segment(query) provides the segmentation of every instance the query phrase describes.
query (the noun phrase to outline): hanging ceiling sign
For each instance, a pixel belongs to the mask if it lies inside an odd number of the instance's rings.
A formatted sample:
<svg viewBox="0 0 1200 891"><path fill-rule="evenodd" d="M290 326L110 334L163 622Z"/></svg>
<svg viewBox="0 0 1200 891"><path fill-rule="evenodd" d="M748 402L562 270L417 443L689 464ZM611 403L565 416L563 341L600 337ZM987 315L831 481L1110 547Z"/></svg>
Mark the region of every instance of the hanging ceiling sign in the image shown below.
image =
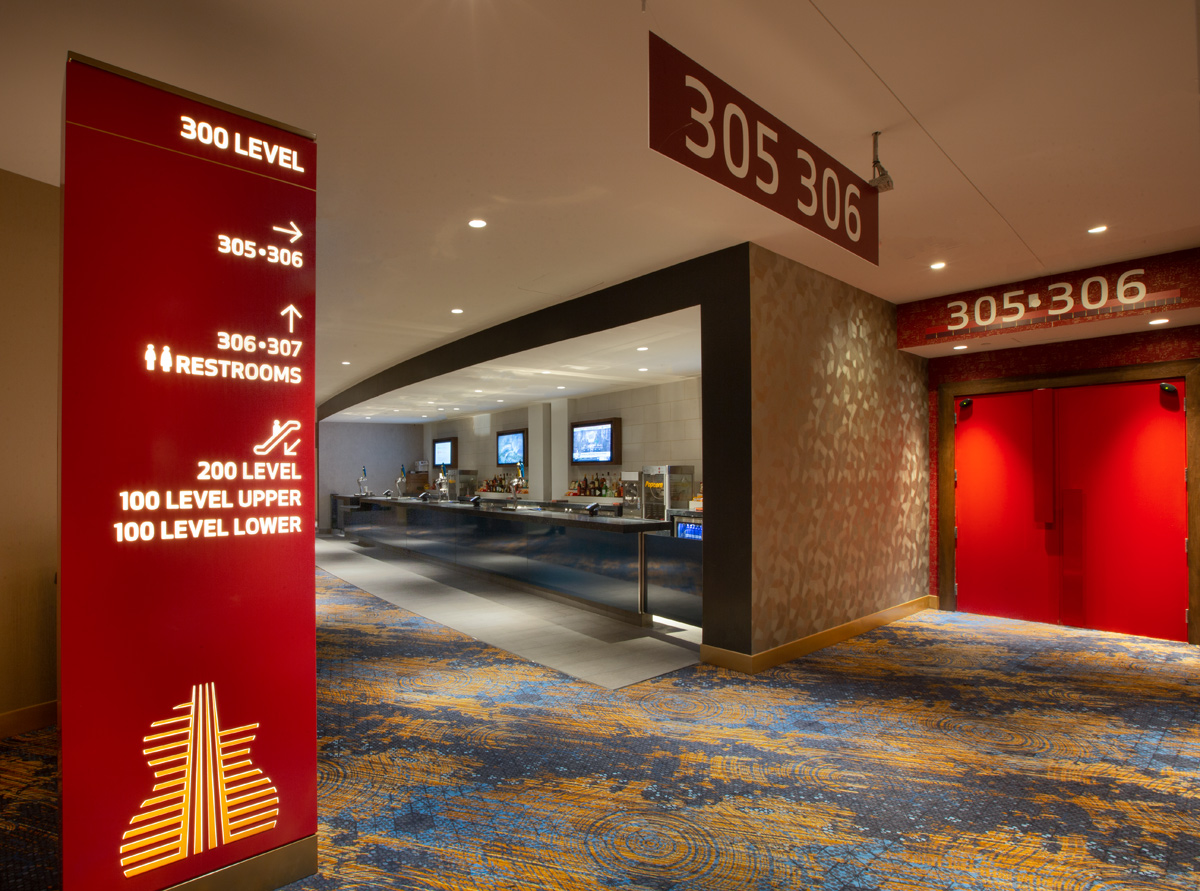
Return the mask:
<svg viewBox="0 0 1200 891"><path fill-rule="evenodd" d="M904 349L1000 335L1008 333L1095 322L1172 309L1200 309L1200 249L1189 250L1059 274L900 305L898 309L898 347Z"/></svg>
<svg viewBox="0 0 1200 891"><path fill-rule="evenodd" d="M223 887L252 883L237 871L252 859L289 881L316 871L316 817L314 555L314 253L316 146L311 136L73 55L66 73L62 337L60 669L63 891L157 891L225 868Z"/></svg>
<svg viewBox="0 0 1200 891"><path fill-rule="evenodd" d="M649 147L702 174L877 265L879 232L878 192L862 178L773 115L653 33L649 34Z"/></svg>

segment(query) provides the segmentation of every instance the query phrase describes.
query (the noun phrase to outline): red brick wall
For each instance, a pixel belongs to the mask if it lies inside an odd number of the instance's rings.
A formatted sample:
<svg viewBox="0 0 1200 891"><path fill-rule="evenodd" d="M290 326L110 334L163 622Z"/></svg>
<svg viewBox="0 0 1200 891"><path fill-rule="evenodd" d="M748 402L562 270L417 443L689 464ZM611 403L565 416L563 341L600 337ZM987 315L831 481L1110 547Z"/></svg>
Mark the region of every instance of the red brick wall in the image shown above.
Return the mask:
<svg viewBox="0 0 1200 891"><path fill-rule="evenodd" d="M969 342L1004 337L1004 331L1017 332L1086 324L1101 332L1106 320L1200 307L1200 247L1187 250L1068 272L1046 275L1033 279L903 304L898 307L898 343L905 348L937 342ZM986 328L967 327L959 331L949 331L946 326L952 321L948 304L960 299L972 308L977 298L990 294L997 299L1009 290L1040 294L1043 303L1038 311L1030 307L1023 321L1015 325L998 322ZM1100 275L1107 280L1110 289L1107 309L1082 315L1080 284L1091 275ZM1115 287L1121 274L1136 267L1145 271L1133 281L1142 281L1150 293L1145 303L1124 306L1117 300ZM1051 304L1052 286L1056 281L1074 285L1075 312L1058 317L1044 315ZM1167 307L1155 306L1151 294L1160 298L1180 301ZM1040 321L1033 320L1038 313L1042 316ZM1166 297L1177 290L1178 296Z"/></svg>
<svg viewBox="0 0 1200 891"><path fill-rule="evenodd" d="M934 358L928 364L928 394L930 410L930 594L938 595L938 509L937 494L938 472L938 388L942 383L1063 374L1079 371L1200 358L1200 325L1172 329L991 351L969 355Z"/></svg>

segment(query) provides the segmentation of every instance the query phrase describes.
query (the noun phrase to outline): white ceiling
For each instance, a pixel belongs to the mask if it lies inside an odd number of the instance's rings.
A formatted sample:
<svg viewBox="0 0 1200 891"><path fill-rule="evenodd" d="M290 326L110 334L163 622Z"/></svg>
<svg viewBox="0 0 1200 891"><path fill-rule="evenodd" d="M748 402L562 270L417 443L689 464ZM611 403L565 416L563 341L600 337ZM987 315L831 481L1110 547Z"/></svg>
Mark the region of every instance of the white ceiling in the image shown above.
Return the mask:
<svg viewBox="0 0 1200 891"><path fill-rule="evenodd" d="M315 132L318 136L318 402L397 362L535 309L742 241L751 240L896 303L1199 245L1200 232L1200 97L1196 0L1013 0L990 4L945 0L420 0L193 0L3 0L0 11L0 168L55 184L59 178L63 70L69 49ZM869 179L872 130L882 130L881 157L897 183L882 197L880 262L877 268L646 147L647 33L650 29ZM1110 226L1102 237L1085 234L1097 222ZM476 216L489 222L481 231L465 225Z"/></svg>
<svg viewBox="0 0 1200 891"><path fill-rule="evenodd" d="M326 420L336 422L428 423L475 413L498 411L559 398L573 398L680 380L701 375L700 308L696 306L631 324L521 352L423 381L330 415Z"/></svg>

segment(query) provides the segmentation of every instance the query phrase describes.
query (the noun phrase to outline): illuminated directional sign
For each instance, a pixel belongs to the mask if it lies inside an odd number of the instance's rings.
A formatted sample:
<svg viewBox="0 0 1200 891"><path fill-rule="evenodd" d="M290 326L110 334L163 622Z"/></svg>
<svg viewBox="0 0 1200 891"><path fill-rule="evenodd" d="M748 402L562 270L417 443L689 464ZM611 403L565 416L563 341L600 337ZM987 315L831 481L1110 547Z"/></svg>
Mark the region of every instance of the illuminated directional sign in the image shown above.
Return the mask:
<svg viewBox="0 0 1200 891"><path fill-rule="evenodd" d="M1002 339L1034 331L1125 319L1135 316L1197 310L1200 306L1200 249L1192 249L1095 267L908 303L898 306L898 348L913 349L959 343L972 339Z"/></svg>
<svg viewBox="0 0 1200 891"><path fill-rule="evenodd" d="M62 343L61 706L64 891L146 891L171 887L229 866L228 888L252 859L283 864L276 874L297 878L315 871L316 815L314 563L314 259L316 148L312 136L74 56L67 64L65 111L63 336Z"/></svg>

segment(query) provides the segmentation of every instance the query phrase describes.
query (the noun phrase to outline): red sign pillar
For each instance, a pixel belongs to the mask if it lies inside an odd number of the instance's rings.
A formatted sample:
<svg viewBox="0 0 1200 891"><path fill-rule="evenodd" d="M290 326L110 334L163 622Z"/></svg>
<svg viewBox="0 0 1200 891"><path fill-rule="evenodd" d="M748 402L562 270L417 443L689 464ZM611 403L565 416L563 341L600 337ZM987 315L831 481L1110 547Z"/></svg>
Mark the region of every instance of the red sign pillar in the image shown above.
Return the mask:
<svg viewBox="0 0 1200 891"><path fill-rule="evenodd" d="M61 441L61 702L63 891L146 891L172 887L223 868L227 888L256 871L291 881L316 871L316 730L314 580L314 263L316 146L311 136L75 56L66 65Z"/></svg>

